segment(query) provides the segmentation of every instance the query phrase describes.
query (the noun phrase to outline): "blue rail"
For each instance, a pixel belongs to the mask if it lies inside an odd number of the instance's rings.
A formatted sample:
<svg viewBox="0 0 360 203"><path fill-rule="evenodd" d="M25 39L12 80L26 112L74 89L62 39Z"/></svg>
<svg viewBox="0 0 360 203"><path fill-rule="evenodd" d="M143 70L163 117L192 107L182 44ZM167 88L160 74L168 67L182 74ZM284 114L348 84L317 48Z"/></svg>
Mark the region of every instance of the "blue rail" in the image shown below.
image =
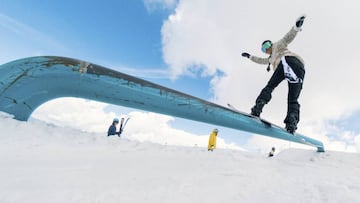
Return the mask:
<svg viewBox="0 0 360 203"><path fill-rule="evenodd" d="M90 63L70 58L51 56L41 56L17 60L0 66L0 110L14 115L16 119L24 121L28 119L33 111L42 104L53 99L63 97L74 97L83 98L164 114L226 127L290 141L308 145L316 147L319 152L324 152L324 147L321 142L297 133L295 137L288 133L281 128L274 126L270 128L261 122L236 111L227 108L195 97L190 95L155 84L138 78Z"/></svg>

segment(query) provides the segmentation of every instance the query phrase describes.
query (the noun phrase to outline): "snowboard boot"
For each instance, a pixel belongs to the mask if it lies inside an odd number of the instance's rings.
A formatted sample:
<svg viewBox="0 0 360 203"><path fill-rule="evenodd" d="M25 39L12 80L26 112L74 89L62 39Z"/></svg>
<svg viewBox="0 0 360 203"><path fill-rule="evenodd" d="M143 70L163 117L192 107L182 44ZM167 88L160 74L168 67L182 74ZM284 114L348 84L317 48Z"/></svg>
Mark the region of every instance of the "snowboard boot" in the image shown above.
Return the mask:
<svg viewBox="0 0 360 203"><path fill-rule="evenodd" d="M297 131L297 126L298 120L296 115L295 114L291 114L289 115L288 115L284 122L286 124L285 129L291 134L295 134L296 129Z"/></svg>
<svg viewBox="0 0 360 203"><path fill-rule="evenodd" d="M287 132L294 135L297 128L297 126L293 124L286 124L286 128L285 126Z"/></svg>
<svg viewBox="0 0 360 203"><path fill-rule="evenodd" d="M256 117L260 117L260 115L264 106L267 103L263 100L257 100L255 106L251 108L251 115L255 116Z"/></svg>

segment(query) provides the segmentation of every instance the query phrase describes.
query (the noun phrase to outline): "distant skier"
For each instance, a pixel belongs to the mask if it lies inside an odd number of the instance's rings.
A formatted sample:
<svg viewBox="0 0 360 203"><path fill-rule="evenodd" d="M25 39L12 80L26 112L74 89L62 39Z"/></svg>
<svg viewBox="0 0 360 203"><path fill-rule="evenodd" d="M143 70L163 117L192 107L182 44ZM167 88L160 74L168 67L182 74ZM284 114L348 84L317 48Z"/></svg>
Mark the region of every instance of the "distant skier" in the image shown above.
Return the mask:
<svg viewBox="0 0 360 203"><path fill-rule="evenodd" d="M116 132L116 125L119 124L119 120L118 118L114 118L112 123L108 130L108 136L118 135L120 138L121 130L122 129L120 126L119 132Z"/></svg>
<svg viewBox="0 0 360 203"><path fill-rule="evenodd" d="M288 104L287 115L284 121L286 130L290 133L294 134L300 119L300 105L298 102L298 98L302 89L305 73L304 62L302 58L296 54L288 50L287 46L295 37L302 27L305 17L304 15L298 18L295 24L287 34L280 40L274 43L269 40L265 40L262 44L261 50L265 53L271 55L267 58L262 58L253 56L246 52L242 53L242 56L248 58L252 61L261 64L268 64L268 72L270 69L270 63L275 71L272 76L257 98L255 104L250 111L252 115L259 117L265 104L267 104L271 99L271 94L276 87L285 79L288 81Z"/></svg>
<svg viewBox="0 0 360 203"><path fill-rule="evenodd" d="M271 151L269 152L268 157L273 157L275 153L275 147L272 147Z"/></svg>
<svg viewBox="0 0 360 203"><path fill-rule="evenodd" d="M218 132L218 129L215 128L212 132L209 137L208 150L209 151L213 151L216 147L216 140Z"/></svg>

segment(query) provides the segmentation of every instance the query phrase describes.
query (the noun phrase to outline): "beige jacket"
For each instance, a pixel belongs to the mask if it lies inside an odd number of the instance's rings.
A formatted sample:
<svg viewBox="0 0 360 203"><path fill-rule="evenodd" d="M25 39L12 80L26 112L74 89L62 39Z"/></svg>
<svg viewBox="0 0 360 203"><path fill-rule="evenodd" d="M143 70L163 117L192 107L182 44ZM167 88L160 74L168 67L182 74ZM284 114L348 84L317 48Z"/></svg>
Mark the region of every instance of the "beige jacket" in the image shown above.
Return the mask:
<svg viewBox="0 0 360 203"><path fill-rule="evenodd" d="M255 56L250 56L250 60L251 60L256 63L261 64L266 64L266 65L270 63L273 67L274 71L276 69L280 62L282 57L285 56L294 56L297 58L304 64L304 62L302 58L296 54L287 49L288 44L292 42L300 30L294 26L293 26L289 32L280 40L272 44L272 54L270 58L263 58Z"/></svg>

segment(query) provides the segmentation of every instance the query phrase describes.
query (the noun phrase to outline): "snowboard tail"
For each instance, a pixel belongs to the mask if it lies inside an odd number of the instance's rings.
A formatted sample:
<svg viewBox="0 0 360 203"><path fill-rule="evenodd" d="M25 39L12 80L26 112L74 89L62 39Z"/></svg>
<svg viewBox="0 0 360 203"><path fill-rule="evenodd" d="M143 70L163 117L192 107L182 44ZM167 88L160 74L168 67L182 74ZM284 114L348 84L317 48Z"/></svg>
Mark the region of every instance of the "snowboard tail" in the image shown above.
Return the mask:
<svg viewBox="0 0 360 203"><path fill-rule="evenodd" d="M265 125L270 128L270 127L275 126L274 124L266 120L256 116L243 112L240 111L232 105L228 103L227 106L232 110L243 115L253 119L259 121ZM279 127L281 126L276 126Z"/></svg>

